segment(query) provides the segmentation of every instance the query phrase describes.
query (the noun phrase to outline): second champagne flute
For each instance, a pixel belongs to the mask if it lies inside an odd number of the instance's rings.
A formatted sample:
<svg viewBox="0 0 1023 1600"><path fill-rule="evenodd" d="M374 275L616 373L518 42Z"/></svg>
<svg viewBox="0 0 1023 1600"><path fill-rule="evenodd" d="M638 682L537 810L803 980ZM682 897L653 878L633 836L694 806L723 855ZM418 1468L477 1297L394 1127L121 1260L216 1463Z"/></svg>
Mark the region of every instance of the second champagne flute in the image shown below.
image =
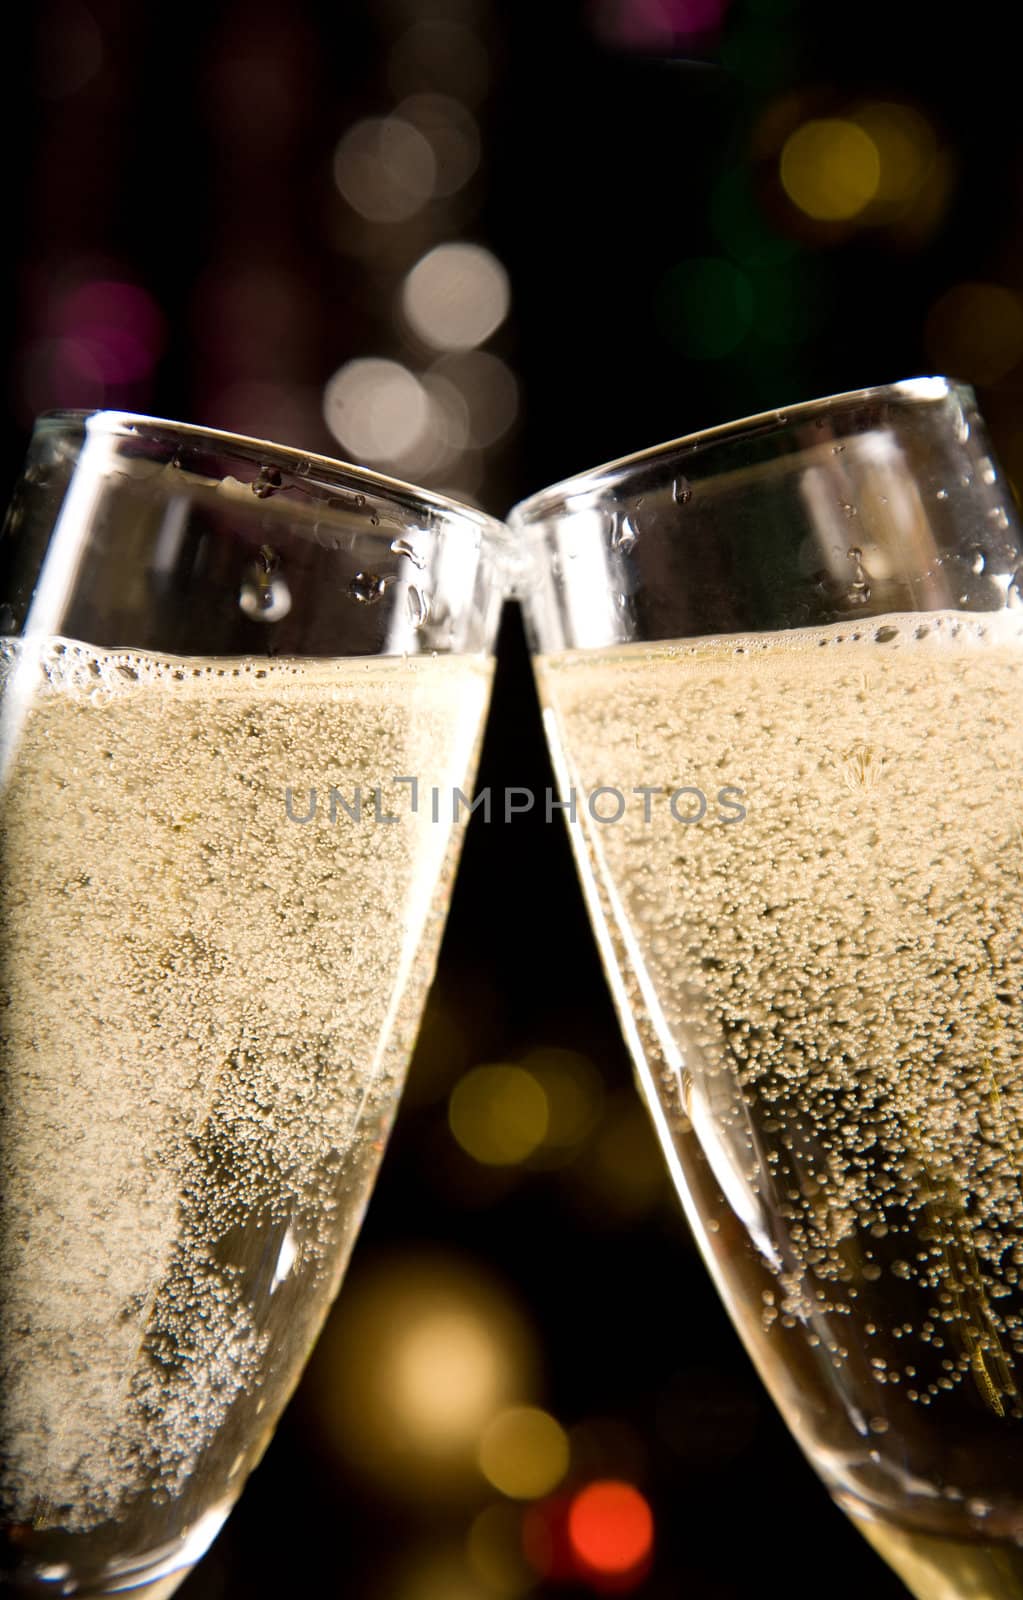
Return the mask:
<svg viewBox="0 0 1023 1600"><path fill-rule="evenodd" d="M971 393L941 379L924 379L799 406L665 445L541 492L512 515L534 558L526 599L547 733L604 964L664 1151L707 1264L766 1385L832 1495L920 1598L1023 1595L1023 608L1020 530L1012 494L991 455Z"/></svg>

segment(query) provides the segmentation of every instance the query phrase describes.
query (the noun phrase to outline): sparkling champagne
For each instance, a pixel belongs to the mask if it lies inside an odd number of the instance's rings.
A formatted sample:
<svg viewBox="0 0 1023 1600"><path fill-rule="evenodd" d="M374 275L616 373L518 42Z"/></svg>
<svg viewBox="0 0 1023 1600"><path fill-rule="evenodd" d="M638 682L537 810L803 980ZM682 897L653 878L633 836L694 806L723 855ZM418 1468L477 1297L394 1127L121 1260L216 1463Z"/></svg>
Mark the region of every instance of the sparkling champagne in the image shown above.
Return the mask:
<svg viewBox="0 0 1023 1600"><path fill-rule="evenodd" d="M1023 986L1023 619L1015 613L898 615L805 631L560 653L537 663L546 721L564 795L575 791L574 841L625 1030L651 1064L652 1111L710 1269L772 1394L839 1502L920 1595L1023 1595Z"/></svg>
<svg viewBox="0 0 1023 1600"><path fill-rule="evenodd" d="M3 1096L0 1126L0 1498L6 1571L47 1589L181 1567L202 1552L263 1449L339 1283L384 1143L433 968L461 826L431 819L392 778L406 775L447 790L469 781L484 715L491 667L479 657L326 660L180 660L51 639L43 648L3 645L6 781L0 825Z"/></svg>

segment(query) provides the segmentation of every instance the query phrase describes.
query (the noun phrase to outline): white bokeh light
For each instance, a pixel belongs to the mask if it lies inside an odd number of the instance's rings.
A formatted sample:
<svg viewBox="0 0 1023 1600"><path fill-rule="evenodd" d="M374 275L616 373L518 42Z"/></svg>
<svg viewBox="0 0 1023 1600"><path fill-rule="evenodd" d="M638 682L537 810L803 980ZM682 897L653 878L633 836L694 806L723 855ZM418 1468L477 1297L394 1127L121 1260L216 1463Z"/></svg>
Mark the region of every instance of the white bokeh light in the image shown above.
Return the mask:
<svg viewBox="0 0 1023 1600"><path fill-rule="evenodd" d="M429 425L431 404L421 382L402 364L379 358L360 358L344 364L328 382L324 392L323 415L332 434L353 458L370 462L393 463L415 452Z"/></svg>
<svg viewBox="0 0 1023 1600"><path fill-rule="evenodd" d="M437 378L442 378L461 395L468 412L468 434L466 443L477 449L486 449L503 437L514 424L519 410L519 392L516 377L506 362L490 351L474 350L440 357L429 370Z"/></svg>
<svg viewBox="0 0 1023 1600"><path fill-rule="evenodd" d="M372 222L402 222L413 216L433 196L437 173L437 164L430 142L418 128L401 117L367 118L352 126L339 142L334 155L334 176L339 191L356 212Z"/></svg>
<svg viewBox="0 0 1023 1600"><path fill-rule="evenodd" d="M481 153L480 136L476 120L468 109L450 96L436 93L417 93L407 97L397 108L397 116L420 131L430 144L437 165L433 193L440 197L449 197L459 191L478 169Z"/></svg>
<svg viewBox="0 0 1023 1600"><path fill-rule="evenodd" d="M438 350L467 350L482 344L507 317L510 299L508 272L490 251L471 243L453 242L435 246L407 274L402 291L402 309L409 327L424 343Z"/></svg>

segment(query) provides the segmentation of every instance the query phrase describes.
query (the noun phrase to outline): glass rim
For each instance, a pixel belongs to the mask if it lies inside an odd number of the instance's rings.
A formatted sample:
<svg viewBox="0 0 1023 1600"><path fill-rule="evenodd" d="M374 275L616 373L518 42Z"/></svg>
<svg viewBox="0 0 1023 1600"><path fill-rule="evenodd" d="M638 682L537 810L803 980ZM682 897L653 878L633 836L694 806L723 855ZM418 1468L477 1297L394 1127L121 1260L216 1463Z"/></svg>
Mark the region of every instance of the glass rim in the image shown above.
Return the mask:
<svg viewBox="0 0 1023 1600"><path fill-rule="evenodd" d="M571 509L569 501L616 487L624 476L641 467L675 456L684 458L711 444L785 429L837 408L849 408L858 403L897 401L921 404L954 397L972 405L976 399L970 386L942 375L916 377L885 384L846 391L753 414L646 447L569 476L539 490L515 504L508 513L508 526L522 532L551 514Z"/></svg>
<svg viewBox="0 0 1023 1600"><path fill-rule="evenodd" d="M507 546L510 532L505 522L476 507L440 493L352 462L292 446L216 428L112 408L86 409L59 408L39 413L33 425L76 425L86 437L92 432L111 437L133 437L150 430L155 438L162 434L219 445L228 453L251 455L263 463L279 465L296 476L306 477L314 467L327 479L331 487L350 488L353 481L390 498L442 514L449 521L466 521L501 545ZM295 472L298 464L305 464L305 472Z"/></svg>

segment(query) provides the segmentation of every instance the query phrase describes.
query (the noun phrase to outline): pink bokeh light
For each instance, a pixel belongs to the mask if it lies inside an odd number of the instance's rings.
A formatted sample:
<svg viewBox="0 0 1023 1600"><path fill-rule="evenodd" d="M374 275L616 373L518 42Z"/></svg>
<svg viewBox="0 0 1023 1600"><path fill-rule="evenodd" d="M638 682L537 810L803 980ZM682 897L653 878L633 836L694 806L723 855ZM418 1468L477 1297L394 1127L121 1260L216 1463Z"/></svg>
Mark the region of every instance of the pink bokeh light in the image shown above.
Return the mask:
<svg viewBox="0 0 1023 1600"><path fill-rule="evenodd" d="M91 366L98 371L105 386L111 388L136 383L150 374L163 351L166 340L166 324L162 311L147 290L131 282L112 280L99 280L81 284L63 294L55 306L51 324L51 334L89 352Z"/></svg>
<svg viewBox="0 0 1023 1600"><path fill-rule="evenodd" d="M723 22L731 0L596 0L594 7L596 32L609 43L635 49L670 49L683 42L715 32Z"/></svg>

